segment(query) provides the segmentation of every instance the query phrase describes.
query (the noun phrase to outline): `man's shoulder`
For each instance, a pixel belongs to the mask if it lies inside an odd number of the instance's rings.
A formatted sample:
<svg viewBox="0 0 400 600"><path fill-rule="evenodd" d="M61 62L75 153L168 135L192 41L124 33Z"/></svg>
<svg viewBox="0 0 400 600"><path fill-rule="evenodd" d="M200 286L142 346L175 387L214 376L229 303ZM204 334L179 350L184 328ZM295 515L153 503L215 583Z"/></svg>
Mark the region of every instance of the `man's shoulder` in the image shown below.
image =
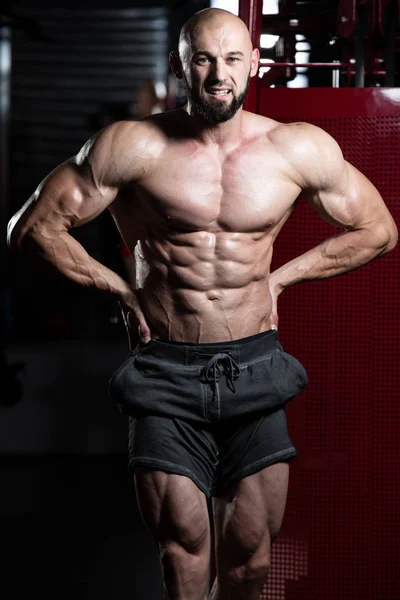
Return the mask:
<svg viewBox="0 0 400 600"><path fill-rule="evenodd" d="M329 183L336 178L341 177L343 173L344 158L341 148L335 139L324 129L308 122L292 122L290 123L280 123L271 133L270 138L275 146L291 167L296 176L296 180L302 188L318 188Z"/></svg>
<svg viewBox="0 0 400 600"><path fill-rule="evenodd" d="M155 123L149 120L126 120L122 121L117 121L107 126L95 135L97 143L108 144L119 150L128 150L135 147L139 144L147 144L152 142L161 144L165 139L162 129Z"/></svg>
<svg viewBox="0 0 400 600"><path fill-rule="evenodd" d="M167 140L161 129L151 122L136 120L128 120L124 121L117 121L108 125L93 136L85 145L77 156L79 163L81 158L87 158L93 164L113 173L119 173L124 180L130 181L136 179L149 169L162 154L167 144Z"/></svg>
<svg viewBox="0 0 400 600"><path fill-rule="evenodd" d="M108 125L94 134L70 160L81 167L89 166L94 173L102 173L102 179L123 185L138 179L149 169L162 154L166 145L166 140L159 128L148 122L142 121L128 120L124 121L117 121Z"/></svg>
<svg viewBox="0 0 400 600"><path fill-rule="evenodd" d="M190 128L188 122L188 115L180 109L174 109L155 114L139 120L119 121L112 124L103 130L104 135L120 146L136 148L139 146L142 153L144 145L152 153L162 152L168 145L172 141L190 135Z"/></svg>
<svg viewBox="0 0 400 600"><path fill-rule="evenodd" d="M305 144L318 144L330 137L327 132L320 127L317 126L308 122L299 121L293 122L281 122L275 121L275 126L270 129L269 136L271 141L279 145L284 145L289 144L290 146L295 142Z"/></svg>
<svg viewBox="0 0 400 600"><path fill-rule="evenodd" d="M270 142L278 146L284 146L293 147L293 142L300 143L318 143L329 135L321 128L308 122L283 122L261 115L249 112L245 112L247 120L247 126L250 131L254 130L261 136L265 135Z"/></svg>
<svg viewBox="0 0 400 600"><path fill-rule="evenodd" d="M307 168L311 165L315 165L315 161L320 162L328 162L342 158L341 150L336 140L326 131L322 128L307 122L291 122L289 123L277 123L276 127L272 129L269 134L269 139L281 153L294 164Z"/></svg>
<svg viewBox="0 0 400 600"><path fill-rule="evenodd" d="M300 187L304 188L310 180L321 179L320 170L325 171L328 164L333 172L335 164L341 165L343 158L340 147L334 138L322 128L307 122L280 122L269 119L266 134L266 142L271 145L282 159L291 177Z"/></svg>

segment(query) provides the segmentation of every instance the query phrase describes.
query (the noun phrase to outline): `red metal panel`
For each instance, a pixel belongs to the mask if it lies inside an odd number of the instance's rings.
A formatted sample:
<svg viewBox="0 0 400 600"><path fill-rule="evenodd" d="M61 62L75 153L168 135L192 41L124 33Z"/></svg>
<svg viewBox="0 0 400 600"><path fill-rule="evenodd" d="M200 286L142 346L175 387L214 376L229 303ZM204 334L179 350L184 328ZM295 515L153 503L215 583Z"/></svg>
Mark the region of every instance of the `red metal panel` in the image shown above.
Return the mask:
<svg viewBox="0 0 400 600"><path fill-rule="evenodd" d="M293 121L297 116L299 120L324 119L328 115L332 118L351 118L387 116L400 117L400 88L307 88L292 90L285 88L272 89L268 88L260 88L259 113L280 120L290 120L289 115L293 114Z"/></svg>
<svg viewBox="0 0 400 600"><path fill-rule="evenodd" d="M273 549L272 570L261 598L279 600L398 600L400 593L397 544L400 536L400 486L398 472L400 453L400 409L399 405L400 365L400 252L398 247L391 254L342 277L295 286L282 294L280 302L280 336L287 350L298 356L308 370L310 380L308 388L287 407L289 427L299 455L291 465L291 484L282 534ZM260 88L260 114L285 122L304 121L316 124L330 133L341 145L345 158L362 171L378 188L399 226L400 220L400 90L391 88L337 89L319 88L309 89ZM275 242L274 268L337 232L321 220L302 199Z"/></svg>

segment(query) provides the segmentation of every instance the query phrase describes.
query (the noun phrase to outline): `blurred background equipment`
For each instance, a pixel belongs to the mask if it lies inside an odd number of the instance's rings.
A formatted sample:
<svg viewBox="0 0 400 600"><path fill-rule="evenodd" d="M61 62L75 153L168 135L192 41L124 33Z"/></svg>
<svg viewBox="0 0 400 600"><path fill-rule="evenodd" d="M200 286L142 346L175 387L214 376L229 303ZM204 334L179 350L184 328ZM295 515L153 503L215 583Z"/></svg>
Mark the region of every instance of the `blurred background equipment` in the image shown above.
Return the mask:
<svg viewBox="0 0 400 600"><path fill-rule="evenodd" d="M138 118L144 118L150 115L156 114L164 111L165 107L166 93L166 87L164 81L146 80L139 86L136 97Z"/></svg>
<svg viewBox="0 0 400 600"><path fill-rule="evenodd" d="M300 455L291 467L291 487L283 530L277 545L272 548L272 571L260 599L299 600L313 598L336 599L394 599L400 596L400 580L394 552L400 530L399 485L397 466L400 452L398 392L400 385L400 322L396 316L400 310L400 298L398 277L400 255L398 249L384 261L373 263L344 277L292 288L282 295L280 303L280 339L307 368L311 382L300 400L287 407L289 430ZM399 227L400 222L399 175L400 146L399 1L365 0L260 2L240 2L240 13L251 29L254 45L261 39L262 63L259 77L253 80L246 107L281 122L306 121L322 127L338 141L346 159L363 172L378 188ZM301 199L274 244L273 268L300 254L335 232ZM275 11L265 10L266 4Z"/></svg>

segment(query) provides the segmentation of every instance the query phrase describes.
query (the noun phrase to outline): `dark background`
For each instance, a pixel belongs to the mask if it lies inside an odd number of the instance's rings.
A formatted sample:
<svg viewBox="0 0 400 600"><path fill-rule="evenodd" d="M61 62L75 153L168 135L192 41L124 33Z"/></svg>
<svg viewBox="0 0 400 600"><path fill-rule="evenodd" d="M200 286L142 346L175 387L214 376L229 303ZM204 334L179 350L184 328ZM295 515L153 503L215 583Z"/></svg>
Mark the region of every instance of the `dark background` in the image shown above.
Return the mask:
<svg viewBox="0 0 400 600"><path fill-rule="evenodd" d="M0 411L0 501L3 559L0 593L3 598L22 598L29 593L44 598L134 598L146 600L161 597L161 581L156 550L139 517L132 478L127 468L127 419L108 398L108 379L128 353L128 344L117 303L41 273L6 249L3 267L4 342L5 348ZM8 193L1 199L7 207L7 220L29 197L43 177L61 162L76 153L91 135L111 121L137 117L136 92L143 80L154 78L168 84L168 50L176 47L180 26L194 12L209 5L204 2L158 2L93 1L74 6L67 2L14 2L3 14L3 22L12 27L11 99L7 154ZM93 256L126 278L120 250L121 241L108 211L91 223L71 232Z"/></svg>

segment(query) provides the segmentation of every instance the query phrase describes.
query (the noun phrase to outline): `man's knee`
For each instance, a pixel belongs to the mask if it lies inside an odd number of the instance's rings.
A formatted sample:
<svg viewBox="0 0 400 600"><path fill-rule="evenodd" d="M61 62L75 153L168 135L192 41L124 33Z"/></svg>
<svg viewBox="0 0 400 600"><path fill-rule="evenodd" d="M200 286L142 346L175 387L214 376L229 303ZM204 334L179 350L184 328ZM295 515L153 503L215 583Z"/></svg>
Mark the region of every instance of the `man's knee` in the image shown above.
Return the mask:
<svg viewBox="0 0 400 600"><path fill-rule="evenodd" d="M225 535L220 541L218 555L218 576L223 587L234 588L257 588L264 584L270 569L270 557L271 537L269 529L259 528L253 527L244 529L233 526L234 525L231 521L231 528L225 531Z"/></svg>
<svg viewBox="0 0 400 600"><path fill-rule="evenodd" d="M171 525L168 536L162 540L159 541L160 555L163 566L165 572L172 571L177 571L184 572L186 577L191 580L200 577L208 571L210 556L210 540L208 527L193 523L184 527L180 526L178 527Z"/></svg>
<svg viewBox="0 0 400 600"><path fill-rule="evenodd" d="M192 548L190 552L187 546L185 547L175 541L171 540L160 546L160 555L165 574L169 571L178 571L186 574L187 579L192 579L197 577L208 571L209 563L209 547L197 546L195 550Z"/></svg>
<svg viewBox="0 0 400 600"><path fill-rule="evenodd" d="M165 598L176 599L190 598L194 600L204 600L204 595L207 587L210 556L208 545L197 543L192 543L183 545L173 540L168 540L160 549L160 557L166 594Z"/></svg>
<svg viewBox="0 0 400 600"><path fill-rule="evenodd" d="M170 520L164 520L156 530L156 536L160 544L173 553L178 547L187 553L195 555L202 553L209 545L209 533L210 535L209 523L206 517L201 514L187 515L184 511L178 516L170 516Z"/></svg>
<svg viewBox="0 0 400 600"><path fill-rule="evenodd" d="M226 583L231 587L245 587L245 588L264 584L270 571L270 553L269 548L264 547L260 547L255 553L240 564L232 564L227 567L224 576Z"/></svg>

